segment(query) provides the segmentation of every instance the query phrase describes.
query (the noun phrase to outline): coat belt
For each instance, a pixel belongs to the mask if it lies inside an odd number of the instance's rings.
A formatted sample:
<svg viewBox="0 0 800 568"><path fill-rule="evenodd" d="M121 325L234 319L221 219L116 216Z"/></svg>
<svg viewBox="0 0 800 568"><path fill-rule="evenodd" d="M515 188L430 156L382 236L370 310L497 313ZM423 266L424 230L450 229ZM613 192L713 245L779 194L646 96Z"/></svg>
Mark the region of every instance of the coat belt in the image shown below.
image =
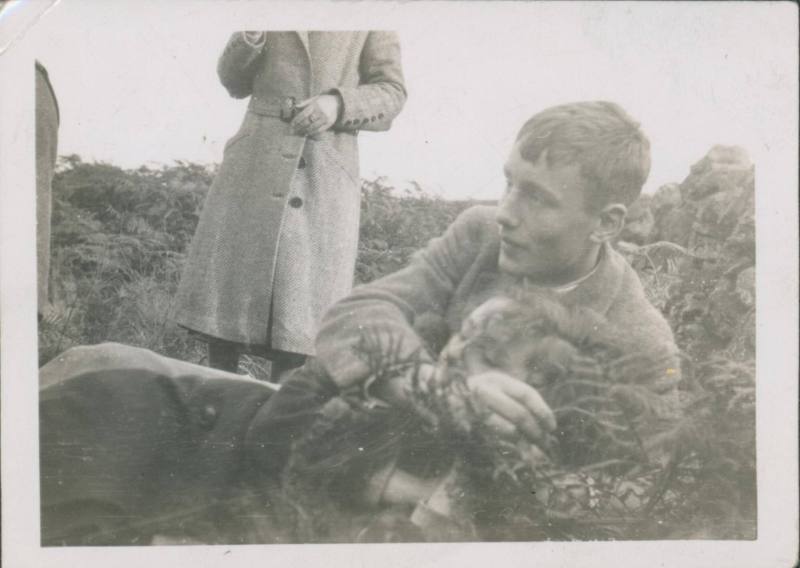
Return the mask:
<svg viewBox="0 0 800 568"><path fill-rule="evenodd" d="M288 96L280 97L258 97L252 96L247 109L256 114L263 116L276 117L286 122L290 122L297 113L298 110L295 105L296 101L295 97Z"/></svg>

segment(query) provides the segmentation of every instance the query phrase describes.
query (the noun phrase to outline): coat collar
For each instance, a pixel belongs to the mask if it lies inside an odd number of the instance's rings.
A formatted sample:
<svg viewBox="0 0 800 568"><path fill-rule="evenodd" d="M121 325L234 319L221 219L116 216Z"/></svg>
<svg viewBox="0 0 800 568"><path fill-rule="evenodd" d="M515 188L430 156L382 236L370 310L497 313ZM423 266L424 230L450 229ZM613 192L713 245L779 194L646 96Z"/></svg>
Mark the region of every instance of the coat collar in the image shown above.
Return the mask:
<svg viewBox="0 0 800 568"><path fill-rule="evenodd" d="M304 48L306 53L310 61L310 53L309 40L308 31L295 31L300 40Z"/></svg>

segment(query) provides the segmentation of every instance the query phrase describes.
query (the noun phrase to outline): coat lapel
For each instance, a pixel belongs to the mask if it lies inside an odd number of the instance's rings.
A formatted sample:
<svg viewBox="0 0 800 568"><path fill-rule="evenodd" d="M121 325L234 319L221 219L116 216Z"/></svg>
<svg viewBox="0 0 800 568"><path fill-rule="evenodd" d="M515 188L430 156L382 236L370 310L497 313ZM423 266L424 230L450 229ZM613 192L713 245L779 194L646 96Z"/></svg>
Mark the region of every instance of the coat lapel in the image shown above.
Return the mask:
<svg viewBox="0 0 800 568"><path fill-rule="evenodd" d="M296 31L296 35L297 34L305 50L305 52L308 57L310 62L310 53L308 33L307 31Z"/></svg>

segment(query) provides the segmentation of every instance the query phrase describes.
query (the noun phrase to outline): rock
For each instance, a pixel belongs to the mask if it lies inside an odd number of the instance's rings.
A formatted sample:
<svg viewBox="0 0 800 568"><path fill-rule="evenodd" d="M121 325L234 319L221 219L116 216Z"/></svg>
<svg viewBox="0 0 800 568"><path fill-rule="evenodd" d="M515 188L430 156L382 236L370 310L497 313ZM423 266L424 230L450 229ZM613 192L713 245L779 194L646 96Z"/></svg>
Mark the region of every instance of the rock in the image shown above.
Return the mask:
<svg viewBox="0 0 800 568"><path fill-rule="evenodd" d="M731 146L715 145L707 154L704 158L691 167L691 173L704 173L710 170L721 170L725 169L740 170L747 170L752 169L753 165L746 151L742 148L738 146Z"/></svg>
<svg viewBox="0 0 800 568"><path fill-rule="evenodd" d="M688 245L695 216L697 207L695 203L691 202L687 202L678 207L667 211L660 217L655 220L658 228L658 239L672 242L680 245L684 247Z"/></svg>
<svg viewBox="0 0 800 568"><path fill-rule="evenodd" d="M650 206L651 210L655 216L661 215L667 211L673 209L681 204L683 200L680 185L676 183L664 184L656 191L651 200Z"/></svg>
<svg viewBox="0 0 800 568"><path fill-rule="evenodd" d="M753 356L755 344L755 268L754 168L744 149L733 146L715 146L691 168L691 174L679 185L663 186L650 202L656 225L654 237L684 246L692 256L680 260L669 275L677 281L668 288L665 309L680 348L695 362L705 361L715 353L740 361Z"/></svg>
<svg viewBox="0 0 800 568"><path fill-rule="evenodd" d="M633 203L629 206L627 215L625 225L620 235L621 240L638 244L644 244L649 242L655 226L655 219L651 210L651 196L647 195L642 195Z"/></svg>
<svg viewBox="0 0 800 568"><path fill-rule="evenodd" d="M670 184L661 187L651 200L650 207L654 220L653 239L667 240L686 247L693 253L705 257L713 257L720 254L728 239L734 234L738 234L736 248L741 253L745 253L749 242L754 242L753 221L754 167L743 148L733 146L714 146L705 157L692 166L690 175L678 186Z"/></svg>
<svg viewBox="0 0 800 568"><path fill-rule="evenodd" d="M684 196L688 199L697 201L715 193L724 192L747 185L747 178L752 177L753 169L752 163L744 150L738 147L714 146L704 158L691 167L690 174L681 185Z"/></svg>

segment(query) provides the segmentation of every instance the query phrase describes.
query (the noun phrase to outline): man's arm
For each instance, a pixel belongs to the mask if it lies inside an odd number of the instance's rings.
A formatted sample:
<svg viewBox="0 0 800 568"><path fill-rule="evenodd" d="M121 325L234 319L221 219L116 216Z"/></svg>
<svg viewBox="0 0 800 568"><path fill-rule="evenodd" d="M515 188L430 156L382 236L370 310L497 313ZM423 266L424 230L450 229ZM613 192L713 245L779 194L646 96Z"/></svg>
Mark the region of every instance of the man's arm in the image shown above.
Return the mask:
<svg viewBox="0 0 800 568"><path fill-rule="evenodd" d="M462 213L441 237L433 239L426 248L416 254L406 268L369 284L358 287L350 295L333 306L324 317L316 342L317 358L340 388L360 383L368 377L370 371L365 361L355 352L363 337L378 338L385 350L390 339L398 346L398 354L401 359L420 351L423 362L433 362L433 358L424 351L423 343L413 329L415 318L425 312L443 316L458 285L476 258L490 231L494 230L493 216L487 207L474 207Z"/></svg>
<svg viewBox="0 0 800 568"><path fill-rule="evenodd" d="M648 400L647 411L640 415L637 424L638 434L648 454L654 459L664 451L663 442L669 439L681 416L678 386L681 380L681 356L668 323L661 314L646 298L636 277L636 285L630 285L628 289L633 297L625 311L629 314L617 324L625 331L618 336L624 353L629 354L613 364L610 372L612 376L624 378L626 383L646 389L641 393ZM631 400L632 408L638 408L638 404Z"/></svg>

